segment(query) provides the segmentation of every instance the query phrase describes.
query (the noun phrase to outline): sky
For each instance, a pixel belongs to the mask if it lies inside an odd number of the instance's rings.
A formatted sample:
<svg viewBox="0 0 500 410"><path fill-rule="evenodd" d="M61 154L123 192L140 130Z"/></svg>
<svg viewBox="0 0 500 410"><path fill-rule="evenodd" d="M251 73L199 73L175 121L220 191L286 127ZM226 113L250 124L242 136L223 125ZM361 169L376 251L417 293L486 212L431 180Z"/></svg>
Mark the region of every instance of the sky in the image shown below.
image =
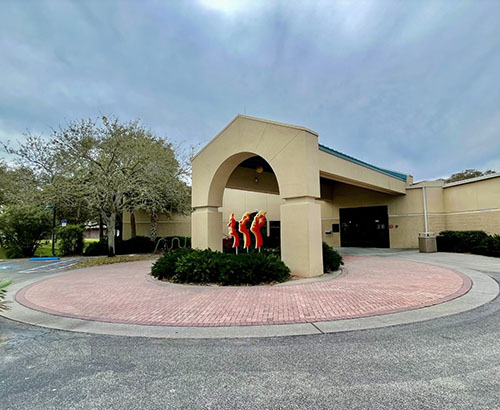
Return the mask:
<svg viewBox="0 0 500 410"><path fill-rule="evenodd" d="M35 0L0 0L0 141L23 141L25 131L49 136L51 129L75 120L113 114L124 121L139 119L155 133L177 143L202 147L239 113L304 126L318 132L320 143L373 164L413 175L418 180L439 178L467 168L500 170L500 1L476 0L337 1L181 0L177 1Z"/></svg>

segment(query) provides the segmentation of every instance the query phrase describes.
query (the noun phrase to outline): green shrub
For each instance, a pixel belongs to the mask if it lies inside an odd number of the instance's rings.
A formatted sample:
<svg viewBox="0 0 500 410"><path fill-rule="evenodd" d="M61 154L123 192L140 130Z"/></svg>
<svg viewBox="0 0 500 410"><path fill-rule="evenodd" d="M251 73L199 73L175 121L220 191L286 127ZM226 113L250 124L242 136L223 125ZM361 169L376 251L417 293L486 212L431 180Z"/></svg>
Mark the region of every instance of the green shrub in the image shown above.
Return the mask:
<svg viewBox="0 0 500 410"><path fill-rule="evenodd" d="M12 282L9 280L5 281L0 281L0 311L6 310L7 308L4 302L4 300L6 292L6 287Z"/></svg>
<svg viewBox="0 0 500 410"><path fill-rule="evenodd" d="M116 253L119 254L147 253L152 253L154 249L155 244L150 238L142 236L137 236L127 240L121 241L116 243Z"/></svg>
<svg viewBox="0 0 500 410"><path fill-rule="evenodd" d="M437 245L438 251L443 252L473 253L488 256L500 257L500 236L496 235L492 236L483 231L442 231L437 237Z"/></svg>
<svg viewBox="0 0 500 410"><path fill-rule="evenodd" d="M7 250L8 254L12 255L29 257L33 256L41 241L50 234L52 225L51 215L46 211L32 206L20 206L19 205L6 207L0 215L0 234L2 237L2 242Z"/></svg>
<svg viewBox="0 0 500 410"><path fill-rule="evenodd" d="M107 255L108 253L108 247L107 238L96 242L92 242L88 244L84 251L84 256L98 256Z"/></svg>
<svg viewBox="0 0 500 410"><path fill-rule="evenodd" d="M204 250L180 249L168 252L156 262L152 269L152 274L159 279L168 279L177 283L218 283L224 285L233 285L269 283L274 281L283 282L290 276L290 270L276 255L265 253L243 253L238 255Z"/></svg>
<svg viewBox="0 0 500 410"><path fill-rule="evenodd" d="M68 226L58 228L57 234L58 232L59 248L59 252L61 256L72 255L78 255L82 254L84 245L84 228L79 225L66 225Z"/></svg>
<svg viewBox="0 0 500 410"><path fill-rule="evenodd" d="M489 256L500 257L500 235L495 235L493 236L488 236L481 241L477 247L473 249L473 253L481 254L482 255Z"/></svg>
<svg viewBox="0 0 500 410"><path fill-rule="evenodd" d="M488 237L487 233L483 231L451 231L443 231L436 237L438 251L443 252L455 252L460 253L473 252L475 248L479 247L482 241Z"/></svg>
<svg viewBox="0 0 500 410"><path fill-rule="evenodd" d="M341 255L335 250L325 242L323 242L323 270L325 273L330 272L337 271L342 264L343 266L343 260Z"/></svg>
<svg viewBox="0 0 500 410"><path fill-rule="evenodd" d="M24 256L23 253L22 249L19 246L15 245L11 245L11 246L6 248L6 257L9 259L21 258Z"/></svg>
<svg viewBox="0 0 500 410"><path fill-rule="evenodd" d="M156 278L161 280L166 279L170 280L175 274L176 264L179 259L186 254L192 251L190 248L181 248L176 250L170 251L166 253L160 258L157 261L152 268L152 276L156 277Z"/></svg>

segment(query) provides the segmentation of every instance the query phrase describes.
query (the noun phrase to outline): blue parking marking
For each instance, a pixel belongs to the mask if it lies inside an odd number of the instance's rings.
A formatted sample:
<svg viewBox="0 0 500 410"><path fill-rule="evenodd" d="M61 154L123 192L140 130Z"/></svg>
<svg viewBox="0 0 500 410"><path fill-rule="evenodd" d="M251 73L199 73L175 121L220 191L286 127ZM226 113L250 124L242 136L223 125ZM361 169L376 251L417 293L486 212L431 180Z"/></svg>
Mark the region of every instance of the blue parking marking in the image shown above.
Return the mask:
<svg viewBox="0 0 500 410"><path fill-rule="evenodd" d="M30 260L28 261L45 261L60 260L60 258L58 257L33 257L28 259Z"/></svg>

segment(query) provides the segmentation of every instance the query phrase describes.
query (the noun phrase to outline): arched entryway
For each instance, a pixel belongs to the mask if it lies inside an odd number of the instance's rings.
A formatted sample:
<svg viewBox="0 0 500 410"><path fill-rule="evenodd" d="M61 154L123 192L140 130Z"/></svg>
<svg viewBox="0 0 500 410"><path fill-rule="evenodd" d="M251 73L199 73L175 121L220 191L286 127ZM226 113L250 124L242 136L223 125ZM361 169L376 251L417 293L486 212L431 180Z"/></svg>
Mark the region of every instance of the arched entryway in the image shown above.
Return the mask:
<svg viewBox="0 0 500 410"><path fill-rule="evenodd" d="M280 246L280 206L283 202L280 196L278 179L272 168L264 158L256 155L241 162L233 171L229 177L224 190L222 211L223 215L222 231L225 238L224 246L229 246L233 241L227 237L228 231L226 224L233 213L238 222L246 213L251 212L250 224L256 214L260 211L266 211L266 224L261 230L264 248L276 248ZM241 233L239 252L243 251L243 237ZM255 244L255 239L252 235L251 240L252 248Z"/></svg>
<svg viewBox="0 0 500 410"><path fill-rule="evenodd" d="M205 147L199 153L193 160L193 187L192 244L194 248L218 250L222 250L222 203L225 186L236 186L240 189L277 191L284 201L280 208L281 230L281 257L294 274L302 276L316 276L322 274L321 219L320 205L315 201L320 197L317 135L307 129L255 119L244 116L238 116ZM261 159L271 168L266 182L260 180L256 183L252 172L246 172L244 164L252 164L252 159Z"/></svg>

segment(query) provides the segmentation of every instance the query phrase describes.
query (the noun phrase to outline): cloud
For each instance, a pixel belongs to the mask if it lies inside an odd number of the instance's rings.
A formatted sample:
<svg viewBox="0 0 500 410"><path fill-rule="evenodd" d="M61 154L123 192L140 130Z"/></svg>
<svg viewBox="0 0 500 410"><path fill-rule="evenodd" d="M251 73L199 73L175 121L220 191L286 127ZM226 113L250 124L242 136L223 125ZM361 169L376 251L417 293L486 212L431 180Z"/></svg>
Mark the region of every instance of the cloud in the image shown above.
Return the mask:
<svg viewBox="0 0 500 410"><path fill-rule="evenodd" d="M137 2L133 1L112 2L48 1L21 2L6 0L0 2L0 109L1 139L20 134L26 130L46 133L68 120L113 113L124 120L140 118L155 132L177 141L206 144L238 112L306 126L318 132L322 143L374 164L410 173L419 180L495 162L500 155L498 115L500 58L500 4L495 2L427 1L412 2L330 1L311 2L289 1L268 2L248 1Z"/></svg>
<svg viewBox="0 0 500 410"><path fill-rule="evenodd" d="M229 0L197 0L201 6L213 11L221 13L227 17L233 17L240 14L246 14L250 11L252 11L257 8L261 8L267 4L268 2L252 0L241 0L237 1Z"/></svg>

